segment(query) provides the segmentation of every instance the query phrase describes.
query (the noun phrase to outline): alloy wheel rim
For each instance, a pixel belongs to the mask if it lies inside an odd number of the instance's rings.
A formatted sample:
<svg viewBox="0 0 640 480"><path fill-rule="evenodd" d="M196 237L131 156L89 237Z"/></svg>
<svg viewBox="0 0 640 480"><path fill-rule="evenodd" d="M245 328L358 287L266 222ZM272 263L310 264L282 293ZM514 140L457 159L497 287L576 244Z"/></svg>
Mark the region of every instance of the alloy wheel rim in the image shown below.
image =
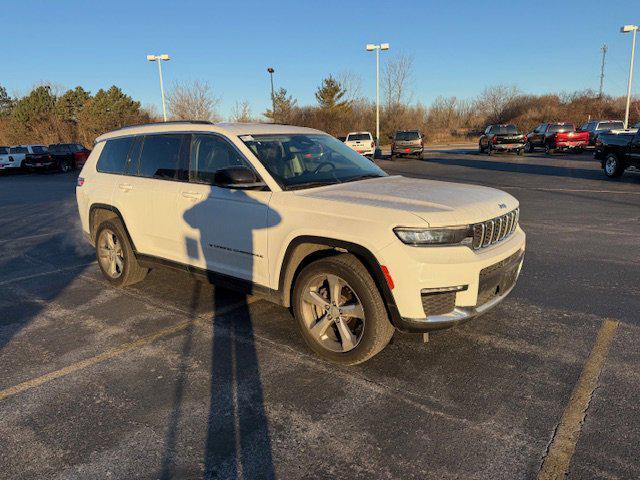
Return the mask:
<svg viewBox="0 0 640 480"><path fill-rule="evenodd" d="M605 167L608 174L612 174L615 170L615 168L616 160L610 157L607 159Z"/></svg>
<svg viewBox="0 0 640 480"><path fill-rule="evenodd" d="M346 353L357 347L363 337L365 325L365 317L363 305L355 292L345 280L334 274L320 274L310 279L305 286L302 301L302 318L305 325L314 341L327 350L339 353Z"/></svg>
<svg viewBox="0 0 640 480"><path fill-rule="evenodd" d="M123 273L124 267L124 255L122 246L114 232L109 229L104 229L101 233L98 242L98 259L103 269L111 279L118 279Z"/></svg>

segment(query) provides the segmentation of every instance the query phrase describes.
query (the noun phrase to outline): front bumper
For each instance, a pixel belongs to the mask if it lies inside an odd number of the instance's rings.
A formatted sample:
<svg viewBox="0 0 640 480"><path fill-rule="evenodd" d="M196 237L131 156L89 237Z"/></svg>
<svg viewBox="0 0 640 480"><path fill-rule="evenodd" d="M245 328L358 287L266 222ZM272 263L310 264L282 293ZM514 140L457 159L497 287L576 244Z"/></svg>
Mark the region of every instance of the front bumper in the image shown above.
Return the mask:
<svg viewBox="0 0 640 480"><path fill-rule="evenodd" d="M401 331L422 332L448 327L462 321L467 320L485 312L502 301L514 286L520 272L526 243L526 234L518 227L510 236L494 245L475 251L463 246L447 247L415 247L393 243L377 252L381 264L387 267L395 284L392 294L393 304L389 308L394 325ZM430 309L425 296L434 291L453 288L459 287L450 303L445 302L446 310L440 304L436 310ZM507 282L503 281L506 275L511 275Z"/></svg>
<svg viewBox="0 0 640 480"><path fill-rule="evenodd" d="M494 144L492 145L492 149L497 150L503 150L508 151L513 150L524 149L525 144L523 143L515 143L513 144Z"/></svg>
<svg viewBox="0 0 640 480"><path fill-rule="evenodd" d="M391 150L392 155L401 154L415 154L419 153L422 154L424 149L423 147L396 147Z"/></svg>
<svg viewBox="0 0 640 480"><path fill-rule="evenodd" d="M558 142L555 144L555 148L558 149L566 149L583 148L587 146L589 142L585 141L568 141L564 142Z"/></svg>
<svg viewBox="0 0 640 480"><path fill-rule="evenodd" d="M23 166L26 168L35 170L42 169L42 170L49 169L53 168L56 164L56 162L50 161L47 162L43 162L27 163L23 162Z"/></svg>
<svg viewBox="0 0 640 480"><path fill-rule="evenodd" d="M431 315L419 319L400 317L397 328L406 332L423 332L447 328L459 323L469 320L488 311L503 301L514 288L523 264L524 250L520 250L512 259L490 274L491 278L486 280L487 284L483 289L482 297L487 297L488 301L476 306L456 306L451 312L437 315ZM499 293L492 295L489 289Z"/></svg>

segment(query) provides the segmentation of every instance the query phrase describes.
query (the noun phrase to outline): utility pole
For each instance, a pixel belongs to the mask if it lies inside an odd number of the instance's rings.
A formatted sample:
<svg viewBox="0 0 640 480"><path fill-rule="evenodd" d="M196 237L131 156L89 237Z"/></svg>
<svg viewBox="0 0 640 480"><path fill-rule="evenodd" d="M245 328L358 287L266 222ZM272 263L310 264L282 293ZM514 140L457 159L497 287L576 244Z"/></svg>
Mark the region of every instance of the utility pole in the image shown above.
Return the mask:
<svg viewBox="0 0 640 480"><path fill-rule="evenodd" d="M606 54L608 50L607 44L603 44L601 48L602 54L601 68L600 83L599 92L599 96L600 100L603 96L604 78L605 61L606 55Z"/></svg>

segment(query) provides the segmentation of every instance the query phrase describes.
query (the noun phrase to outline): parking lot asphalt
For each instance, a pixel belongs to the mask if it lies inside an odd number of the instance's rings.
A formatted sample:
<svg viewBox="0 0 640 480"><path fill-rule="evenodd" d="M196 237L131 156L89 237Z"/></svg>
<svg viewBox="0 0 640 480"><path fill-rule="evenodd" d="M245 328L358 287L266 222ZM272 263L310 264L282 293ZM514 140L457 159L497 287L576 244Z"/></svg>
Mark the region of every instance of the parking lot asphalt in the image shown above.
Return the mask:
<svg viewBox="0 0 640 480"><path fill-rule="evenodd" d="M528 235L524 270L512 294L494 310L466 324L432 334L426 345L420 337L398 334L382 353L358 367L342 367L320 361L306 349L287 310L255 297L246 297L199 282L184 273L155 268L143 283L119 291L101 278L91 247L82 240L76 212L74 174L0 176L0 478L377 478L514 479L545 478L545 468L572 479L601 478L640 478L640 212L640 173L627 173L619 182L606 179L590 155L479 155L469 149L428 151L422 159L380 160L379 165L392 174L486 185L504 189L521 200L521 223ZM605 346L603 326L616 324ZM566 466L555 467L554 458L564 459Z"/></svg>

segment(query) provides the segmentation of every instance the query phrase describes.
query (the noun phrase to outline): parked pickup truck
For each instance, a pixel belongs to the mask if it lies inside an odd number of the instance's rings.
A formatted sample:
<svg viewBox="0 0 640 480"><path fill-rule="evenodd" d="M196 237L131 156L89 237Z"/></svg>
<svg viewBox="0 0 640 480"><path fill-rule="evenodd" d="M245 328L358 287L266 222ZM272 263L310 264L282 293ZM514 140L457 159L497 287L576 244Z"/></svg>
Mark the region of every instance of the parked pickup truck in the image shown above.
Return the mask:
<svg viewBox="0 0 640 480"><path fill-rule="evenodd" d="M486 153L490 156L493 151L515 151L517 155L521 155L528 137L523 134L519 133L516 126L510 124L508 125L490 125L485 129L484 133L479 140L479 149L480 153Z"/></svg>
<svg viewBox="0 0 640 480"><path fill-rule="evenodd" d="M592 120L582 125L579 131L589 132L589 145L594 146L599 135L601 134L610 132L611 130L624 129L624 123L619 120Z"/></svg>
<svg viewBox="0 0 640 480"><path fill-rule="evenodd" d="M375 143L372 136L371 132L350 132L347 136L345 140L345 144L354 150L358 153L365 156L373 156L375 152Z"/></svg>
<svg viewBox="0 0 640 480"><path fill-rule="evenodd" d="M16 145L8 148L8 153L5 155L0 155L0 170L11 169L19 169L24 167L24 161L27 155L32 153L46 150L46 146L42 145Z"/></svg>
<svg viewBox="0 0 640 480"><path fill-rule="evenodd" d="M640 130L614 131L610 133L600 134L596 142L596 146L594 157L600 161L604 172L608 177L613 178L621 176L627 168L631 167L640 168Z"/></svg>
<svg viewBox="0 0 640 480"><path fill-rule="evenodd" d="M535 148L543 148L546 154L551 154L559 150L573 150L579 153L589 142L589 132L576 132L574 123L543 123L527 135L527 142L525 145L525 152L533 152Z"/></svg>

